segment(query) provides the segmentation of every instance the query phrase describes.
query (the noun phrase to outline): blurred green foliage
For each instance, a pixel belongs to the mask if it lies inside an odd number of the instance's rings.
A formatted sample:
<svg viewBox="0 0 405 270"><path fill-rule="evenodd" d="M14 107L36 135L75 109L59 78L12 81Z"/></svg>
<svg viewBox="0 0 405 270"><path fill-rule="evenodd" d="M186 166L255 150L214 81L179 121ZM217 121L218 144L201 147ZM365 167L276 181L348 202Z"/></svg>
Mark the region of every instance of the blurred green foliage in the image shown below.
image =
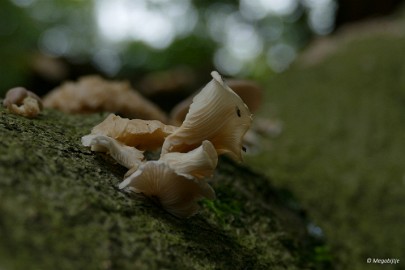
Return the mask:
<svg viewBox="0 0 405 270"><path fill-rule="evenodd" d="M4 89L12 86L17 82L24 81L25 76L29 73L29 59L32 52L36 47L36 41L37 37L40 32L40 27L36 21L26 16L25 11L15 6L8 1L2 1L0 4L0 57L1 61L0 68L0 93L4 92Z"/></svg>
<svg viewBox="0 0 405 270"><path fill-rule="evenodd" d="M100 73L108 77L136 79L150 72L167 70L178 67L186 67L205 77L213 69L220 69L223 74L255 78L261 78L274 73L269 66L269 61L288 61L280 68L284 69L294 57L294 51L305 45L311 34L306 22L306 9L301 5L297 5L292 14L286 15L268 14L262 18L256 19L244 17L241 6L241 1L233 0L209 1L142 1L138 2L122 1L115 1L137 12L142 7L149 12L164 15L166 9L174 8L174 12L179 12L179 17L174 19L175 23L186 25L191 24L191 31L175 35L173 40L161 48L156 48L143 39L129 37L119 40L108 40L100 27L100 5L114 3L102 0L84 1L5 0L0 2L0 95L12 86L21 85L37 87L35 79L39 76L45 80L50 79L38 72L37 61L43 57L54 57L68 68L66 74L61 75L56 80L74 79L79 76L90 73ZM238 58L238 50L249 54L247 43L234 44L238 39L233 35L229 35L229 27L233 22L245 29L245 36L253 35L249 43L256 39L256 46L250 49L255 50L250 56ZM269 55L270 48L277 44L283 44L282 51ZM108 22L104 17L104 25L110 26L122 19L117 16ZM146 21L139 25L130 25L129 29L146 27L151 22ZM182 14L179 5L188 5L188 14ZM220 67L225 64L229 70ZM189 20L193 15L196 21ZM214 26L212 20L218 20ZM277 59L271 59L275 54ZM50 88L49 84L43 87ZM185 15L190 17L187 21Z"/></svg>
<svg viewBox="0 0 405 270"><path fill-rule="evenodd" d="M91 46L92 36L91 34L94 30L94 25L90 16L85 16L92 9L91 2L87 1L26 1L22 0L8 1L0 1L0 57L1 61L0 68L0 93L4 93L9 88L13 86L30 84L30 80L33 75L33 65L34 59L38 54L46 52L41 44L41 39L48 30L54 27L66 27L72 34L71 39L80 41L87 46ZM85 53L77 47L70 52L72 59L79 58Z"/></svg>
<svg viewBox="0 0 405 270"><path fill-rule="evenodd" d="M315 222L322 228L328 243L328 248L316 249L316 260L332 260L337 269L379 269L381 265L371 265L366 262L367 258L403 258L405 254L405 194L404 145L405 131L405 63L403 53L405 41L403 31L400 37L384 33L353 41L338 49L336 53L317 65L305 68L296 66L284 73L268 81L267 101L260 115L282 119L285 125L281 136L276 139L266 140L261 143L262 154L248 158L247 162L252 166L267 173L274 184L292 191L304 205ZM393 265L391 269L402 269L400 265ZM398 25L404 25L401 19Z"/></svg>

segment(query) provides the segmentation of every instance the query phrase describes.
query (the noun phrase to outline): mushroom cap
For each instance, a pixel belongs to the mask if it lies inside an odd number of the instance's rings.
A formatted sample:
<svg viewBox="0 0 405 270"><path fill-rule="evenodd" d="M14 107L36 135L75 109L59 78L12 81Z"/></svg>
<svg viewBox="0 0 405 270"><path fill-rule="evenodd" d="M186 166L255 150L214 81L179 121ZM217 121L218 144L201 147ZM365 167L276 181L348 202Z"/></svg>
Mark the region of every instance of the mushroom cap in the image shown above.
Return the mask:
<svg viewBox="0 0 405 270"><path fill-rule="evenodd" d="M190 175L198 179L211 176L213 173L217 165L218 159L217 153L213 145L210 141L204 140L201 146L189 152L185 153L177 153L179 152L168 153L163 156L159 159L166 163L175 170L177 174L184 175Z"/></svg>
<svg viewBox="0 0 405 270"><path fill-rule="evenodd" d="M132 89L129 83L125 81L108 81L96 75L81 77L78 82L67 82L56 88L49 93L44 98L44 102L45 106L57 109L69 113L89 113L103 111L119 113L128 117L146 119L155 119L163 122L167 122L167 118L166 114L151 102Z"/></svg>
<svg viewBox="0 0 405 270"><path fill-rule="evenodd" d="M263 97L263 91L261 87L256 83L252 81L247 80L227 79L226 83L243 101L248 107L251 112L256 112L260 107L262 103ZM180 102L171 110L169 118L171 124L179 127L184 120L189 110L191 104L195 95L192 95L188 98L187 98Z"/></svg>
<svg viewBox="0 0 405 270"><path fill-rule="evenodd" d="M105 120L93 128L91 134L102 134L113 138L129 146L132 146L140 150L155 150L161 147L165 138L177 129L177 127L166 125L157 120L150 120L132 119L122 118L111 113Z"/></svg>
<svg viewBox="0 0 405 270"><path fill-rule="evenodd" d="M138 170L123 181L119 186L120 189L127 188L136 193L140 193L150 198L157 200L162 207L170 213L181 218L187 218L197 213L199 209L198 200L205 197L206 198L215 199L215 193L211 186L204 181L199 181L190 176L188 177L178 174L163 161L149 161L140 166Z"/></svg>
<svg viewBox="0 0 405 270"><path fill-rule="evenodd" d="M139 167L141 163L144 158L143 152L136 149L136 148L124 145L112 138L104 135L89 135L82 137L82 144L85 146L90 146L93 151L103 152L107 152L120 164L129 169L135 169Z"/></svg>
<svg viewBox="0 0 405 270"><path fill-rule="evenodd" d="M238 161L242 161L242 141L244 135L251 125L252 120L252 116L247 106L237 94L223 82L219 74L215 71L211 73L213 78L194 98L187 115L181 126L166 138L162 147L162 156L167 153L172 152L187 152L199 146L205 140L209 140L214 146L218 154L227 154L232 158Z"/></svg>

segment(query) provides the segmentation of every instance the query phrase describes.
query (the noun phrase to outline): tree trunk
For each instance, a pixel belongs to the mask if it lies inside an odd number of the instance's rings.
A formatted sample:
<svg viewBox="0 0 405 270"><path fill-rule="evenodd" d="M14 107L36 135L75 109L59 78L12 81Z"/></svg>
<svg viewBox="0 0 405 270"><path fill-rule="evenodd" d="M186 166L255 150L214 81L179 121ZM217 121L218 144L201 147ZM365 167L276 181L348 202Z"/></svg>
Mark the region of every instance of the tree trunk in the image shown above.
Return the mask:
<svg viewBox="0 0 405 270"><path fill-rule="evenodd" d="M10 114L6 109L0 108L0 269L219 269L298 269L328 264L328 260L323 259L318 255L323 245L322 239L308 233L307 228L315 225L309 223L304 212L288 193L274 189L268 179L224 158L220 160L218 168L211 182L217 196L216 201L202 201L202 212L189 219L181 220L172 216L148 200L119 191L117 187L126 170L105 155L92 152L80 144L80 137L89 133L91 127L102 121L106 115L102 114L83 116L74 116L47 110L37 119L29 119Z"/></svg>

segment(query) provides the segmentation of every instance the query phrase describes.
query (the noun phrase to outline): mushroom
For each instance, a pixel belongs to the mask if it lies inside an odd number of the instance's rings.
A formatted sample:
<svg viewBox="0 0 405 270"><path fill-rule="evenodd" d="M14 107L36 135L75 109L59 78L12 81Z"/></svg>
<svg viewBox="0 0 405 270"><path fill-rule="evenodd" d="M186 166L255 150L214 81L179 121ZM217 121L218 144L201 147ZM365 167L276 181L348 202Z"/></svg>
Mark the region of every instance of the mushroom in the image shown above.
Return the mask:
<svg viewBox="0 0 405 270"><path fill-rule="evenodd" d="M223 82L219 74L215 71L211 73L213 79L195 96L183 123L180 127L166 125L158 121L149 121L136 119L130 120L111 114L101 123L93 128L90 135L84 136L82 140L85 146L93 146L93 150L107 151L119 162L130 169L125 178L119 185L119 189L124 189L143 194L157 202L165 209L175 216L185 218L194 215L199 209L198 200L202 198L215 199L215 192L205 180L212 175L217 165L219 154L228 154L232 158L238 161L242 160L242 140L252 121L252 116L247 106L237 94ZM142 152L134 153L136 149L148 151L162 148L159 160L142 161Z"/></svg>
<svg viewBox="0 0 405 270"><path fill-rule="evenodd" d="M22 87L16 87L9 90L6 94L5 98L3 102L3 106L7 107L8 110L12 113L26 117L32 118L37 116L43 108L41 99L34 93Z"/></svg>
<svg viewBox="0 0 405 270"><path fill-rule="evenodd" d="M141 165L138 170L123 181L119 186L120 189L128 188L131 191L142 194L158 203L166 210L175 216L182 218L187 218L197 213L199 209L198 200L204 198L215 199L215 193L209 184L202 180L198 180L193 177L178 173L165 162L160 161L149 161Z"/></svg>
<svg viewBox="0 0 405 270"><path fill-rule="evenodd" d="M157 120L125 119L111 113L105 120L92 129L91 134L102 134L113 138L129 146L132 146L140 150L147 150L152 151L161 147L165 138L176 130L177 127L166 125Z"/></svg>
<svg viewBox="0 0 405 270"><path fill-rule="evenodd" d="M96 75L81 77L78 82L67 82L52 91L44 97L44 103L45 107L51 107L69 113L89 113L103 111L119 113L127 117L146 119L155 119L163 122L167 122L167 115L151 102L132 89L128 82L112 81L108 81Z"/></svg>
<svg viewBox="0 0 405 270"><path fill-rule="evenodd" d="M117 162L127 168L132 172L136 170L141 164L144 158L143 152L136 149L136 148L124 145L114 139L104 135L87 135L82 138L82 144L85 146L91 146L92 151L102 152L106 152L112 156Z"/></svg>
<svg viewBox="0 0 405 270"><path fill-rule="evenodd" d="M252 112L256 112L259 108L262 102L263 97L263 93L262 89L259 85L252 81L246 80L242 80L230 79L226 80L226 84L239 96ZM195 95L193 95L188 98L184 100L179 103L171 110L170 115L170 123L176 126L180 126L188 112L193 99Z"/></svg>
<svg viewBox="0 0 405 270"><path fill-rule="evenodd" d="M202 144L201 146L187 153L180 153L176 152L172 153L168 153L162 156L160 160L166 163L175 170L177 174L182 175L190 175L198 179L203 179L204 177L208 177L212 175L217 165L218 157L215 149L212 143L206 140Z"/></svg>
<svg viewBox="0 0 405 270"><path fill-rule="evenodd" d="M247 106L237 94L223 82L219 74L215 71L211 73L213 79L194 98L187 115L182 125L165 139L162 148L161 156L171 152L188 152L198 147L205 140L209 140L214 146L218 154L227 154L235 160L242 161L242 141L244 135L251 125L252 120L252 116Z"/></svg>

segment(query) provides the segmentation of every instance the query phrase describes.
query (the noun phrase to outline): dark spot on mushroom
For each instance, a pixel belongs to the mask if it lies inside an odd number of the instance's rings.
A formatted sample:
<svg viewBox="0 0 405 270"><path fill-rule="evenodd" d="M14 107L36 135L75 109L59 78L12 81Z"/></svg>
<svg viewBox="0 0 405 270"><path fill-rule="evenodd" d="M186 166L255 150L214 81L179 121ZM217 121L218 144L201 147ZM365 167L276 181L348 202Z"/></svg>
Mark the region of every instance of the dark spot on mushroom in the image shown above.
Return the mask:
<svg viewBox="0 0 405 270"><path fill-rule="evenodd" d="M242 149L245 153L247 151L246 147L242 146Z"/></svg>
<svg viewBox="0 0 405 270"><path fill-rule="evenodd" d="M236 112L239 118L240 116L241 118L241 112L238 106L236 106Z"/></svg>

